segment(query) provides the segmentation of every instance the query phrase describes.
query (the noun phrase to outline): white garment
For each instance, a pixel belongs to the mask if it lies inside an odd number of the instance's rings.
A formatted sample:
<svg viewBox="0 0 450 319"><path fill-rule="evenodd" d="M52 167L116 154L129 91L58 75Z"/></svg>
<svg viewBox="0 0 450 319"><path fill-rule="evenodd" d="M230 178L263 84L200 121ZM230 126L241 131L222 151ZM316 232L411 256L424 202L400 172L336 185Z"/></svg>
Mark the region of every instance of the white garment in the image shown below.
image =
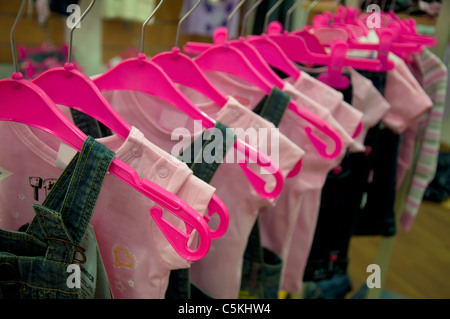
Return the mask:
<svg viewBox="0 0 450 319"><path fill-rule="evenodd" d="M36 0L35 4L36 8L37 15L38 17L38 21L39 25L44 25L47 20L50 16L50 9L49 0Z"/></svg>

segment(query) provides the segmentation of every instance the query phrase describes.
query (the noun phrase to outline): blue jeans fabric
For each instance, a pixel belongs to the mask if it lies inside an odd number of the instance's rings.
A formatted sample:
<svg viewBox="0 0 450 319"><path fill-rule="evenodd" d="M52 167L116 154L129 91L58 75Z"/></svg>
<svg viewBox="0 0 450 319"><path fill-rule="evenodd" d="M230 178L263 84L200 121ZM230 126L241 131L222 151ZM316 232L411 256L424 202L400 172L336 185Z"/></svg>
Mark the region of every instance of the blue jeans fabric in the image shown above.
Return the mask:
<svg viewBox="0 0 450 319"><path fill-rule="evenodd" d="M71 264L84 264L85 260L84 248L80 246L90 222L103 181L115 154L89 136L84 143L82 151L75 156L55 184L42 204L33 204L36 215L25 232L17 232L0 229L0 299L79 299L83 293L79 288L69 288L67 282L68 276L67 267ZM80 253L81 258L75 254Z"/></svg>
<svg viewBox="0 0 450 319"><path fill-rule="evenodd" d="M240 294L241 299L251 298L268 299L277 299L278 295L283 263L282 259L274 252L262 246L260 238L258 218L252 229L245 252L242 271ZM274 87L269 96L264 97L252 111L264 118L278 127L285 112L290 102L290 96L277 88Z"/></svg>
<svg viewBox="0 0 450 319"><path fill-rule="evenodd" d="M263 299L277 299L279 290L283 262L277 254L261 245L260 238L259 229L257 220L253 229L250 235L248 244L245 252L242 273L240 292L239 298L242 299L254 298Z"/></svg>
<svg viewBox="0 0 450 319"><path fill-rule="evenodd" d="M203 159L203 151L209 144L214 142L215 134L205 130L202 135L197 139L201 139L201 152L197 153L195 148L196 142L194 141L190 146L190 159L188 165L195 176L208 183L211 181L215 173L224 159L230 147L234 145L237 136L229 130L227 126L217 121L213 130L218 130L216 133L221 133L223 138L222 145L215 144L216 147L212 150L219 152L219 160L209 163ZM165 299L212 299L212 297L207 294L190 282L190 273L189 269L179 269L170 271L169 283L166 292ZM181 160L185 159L181 153L180 158ZM217 154L210 154L214 156Z"/></svg>
<svg viewBox="0 0 450 319"><path fill-rule="evenodd" d="M95 119L84 113L77 110L71 108L70 109L74 124L84 133L88 136L95 138L100 138L112 135L112 131L104 125Z"/></svg>

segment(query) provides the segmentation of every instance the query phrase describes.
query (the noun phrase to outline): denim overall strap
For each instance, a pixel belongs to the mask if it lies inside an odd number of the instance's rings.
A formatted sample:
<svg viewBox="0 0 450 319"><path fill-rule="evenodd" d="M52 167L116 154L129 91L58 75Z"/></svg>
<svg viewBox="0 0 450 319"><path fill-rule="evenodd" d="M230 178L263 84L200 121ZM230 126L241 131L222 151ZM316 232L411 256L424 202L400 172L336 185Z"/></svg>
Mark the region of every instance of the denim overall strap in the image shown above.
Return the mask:
<svg viewBox="0 0 450 319"><path fill-rule="evenodd" d="M74 122L76 126L88 136L95 138L100 138L112 135L113 134L109 128L108 128L100 122L86 114L77 110L71 108L70 111Z"/></svg>
<svg viewBox="0 0 450 319"><path fill-rule="evenodd" d="M26 233L48 244L46 256L47 259L65 263L73 261L73 254L67 251L67 247L72 247L72 251L77 250L84 236L92 216L104 179L115 154L105 146L95 141L92 137L88 137L85 142L81 151L71 161L55 184L45 200L41 205L37 204L33 205L36 215L28 228Z"/></svg>
<svg viewBox="0 0 450 319"><path fill-rule="evenodd" d="M258 297L263 298L276 299L278 294L278 287L281 274L281 269L282 261L274 252L262 247L259 229L259 221L257 217L250 234L244 256L243 272L242 277L240 297L242 299ZM290 96L286 93L275 87L271 91L270 95L263 98L253 110L253 112L264 118L278 127L291 100Z"/></svg>
<svg viewBox="0 0 450 319"><path fill-rule="evenodd" d="M193 172L195 176L208 183L211 181L215 173L224 159L231 146L233 146L237 138L233 131L223 124L217 121L212 131L206 130L190 146L191 162L187 164ZM196 149L195 145L202 145L201 149ZM211 150L212 152L205 152L212 146ZM215 141L217 138L221 138L222 140Z"/></svg>
<svg viewBox="0 0 450 319"><path fill-rule="evenodd" d="M269 96L265 96L252 111L257 114L266 119L277 127L278 127L285 112L289 104L291 99L289 95L276 87L273 87Z"/></svg>
<svg viewBox="0 0 450 319"><path fill-rule="evenodd" d="M183 155L189 149L190 158L187 164L193 172L195 176L209 184L215 173L224 159L229 149L235 143L237 136L227 126L218 121L212 131L206 130L192 143L185 150L178 159L186 161L186 159ZM194 285L190 283L190 273L189 269L179 269L177 270L172 270L170 274L169 282L165 297L167 299L212 299ZM205 149L213 144L214 154L206 154ZM223 141L214 141L220 136ZM205 158L205 155L212 155L212 158ZM201 148L195 146L201 144Z"/></svg>
<svg viewBox="0 0 450 319"><path fill-rule="evenodd" d="M91 218L102 183L110 164L114 157L114 153L88 136L80 153L76 155L66 168L52 188L47 197L41 205L33 205L36 215L25 232L17 232L0 229L0 299L8 298L21 299L79 299L85 290L72 287L67 284L68 275L67 268L70 264L78 263L83 264L85 260L84 248L80 246ZM81 260L77 260L76 252L80 252Z"/></svg>

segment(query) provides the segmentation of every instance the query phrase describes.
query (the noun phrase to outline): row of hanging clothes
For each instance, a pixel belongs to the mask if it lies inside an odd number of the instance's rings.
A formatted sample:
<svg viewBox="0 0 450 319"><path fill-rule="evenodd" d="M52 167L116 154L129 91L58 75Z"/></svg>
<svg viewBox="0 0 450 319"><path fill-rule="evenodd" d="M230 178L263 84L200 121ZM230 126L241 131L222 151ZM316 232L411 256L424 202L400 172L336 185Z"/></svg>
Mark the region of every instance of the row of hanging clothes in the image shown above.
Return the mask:
<svg viewBox="0 0 450 319"><path fill-rule="evenodd" d="M406 229L412 224L426 179L434 174L447 73L441 61L427 49L436 44L435 38L418 35L411 21L398 18L393 12L382 13L383 27L369 31L362 11L341 5L336 13L317 14L313 24L292 32L277 22L268 23L271 13L284 1L280 1L266 13L264 33L231 39L225 27L217 27L212 44L189 42L179 49L179 29L203 1L198 1L180 20L173 50L149 57L144 54L144 29L164 1L160 1L143 25L141 47L138 56L123 61L103 74L87 77L72 64L72 41L76 23L71 32L68 61L63 68L52 68L29 82L19 73L15 53L14 32L24 9L24 0L10 35L16 73L0 82L0 188L0 298L230 299L249 298L278 299L281 291L296 295L308 283L312 295L326 296L327 287L343 298L351 286L347 274L349 241L353 235L395 234L394 200L402 185L409 185L403 194L405 205L401 221ZM256 1L244 16L242 30L261 1ZM245 2L240 1L228 17L227 27ZM317 286L337 276L348 281ZM78 24L96 3L92 0ZM289 16L301 1L290 8Z"/></svg>

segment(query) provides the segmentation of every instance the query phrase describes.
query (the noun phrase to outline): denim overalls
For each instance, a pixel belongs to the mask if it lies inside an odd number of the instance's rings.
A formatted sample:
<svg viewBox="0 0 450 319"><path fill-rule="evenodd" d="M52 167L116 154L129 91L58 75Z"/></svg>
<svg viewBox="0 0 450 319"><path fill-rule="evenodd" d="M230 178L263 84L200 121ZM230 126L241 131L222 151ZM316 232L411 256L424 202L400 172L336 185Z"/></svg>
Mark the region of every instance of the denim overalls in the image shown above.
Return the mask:
<svg viewBox="0 0 450 319"><path fill-rule="evenodd" d="M104 268L95 238L95 234L89 224L106 174L115 154L89 136L83 146L82 151L74 157L55 184L42 204L32 205L36 215L24 233L0 229L0 299L72 299L93 298L106 299L111 298L109 286ZM78 284L75 276L77 268L79 276ZM90 241L86 241L88 235Z"/></svg>
<svg viewBox="0 0 450 319"><path fill-rule="evenodd" d="M217 131L213 132L206 130L197 138L201 140L201 151L199 148L200 153L195 153L196 149L194 146L198 144L194 141L190 146L191 149L189 154L191 155L189 166L195 176L207 183L210 183L215 173L225 158L227 152L234 143L236 139L236 135L223 124L217 121L215 127L212 129ZM167 299L212 299L212 298L190 282L190 269L179 269L170 271L169 283L165 297ZM209 144L214 142L214 135L222 134L223 139L221 147L215 144L214 151L217 151L221 154L210 154L216 158L222 159L218 161L205 161L203 158L203 151ZM183 159L183 154L180 154L180 159Z"/></svg>
<svg viewBox="0 0 450 319"><path fill-rule="evenodd" d="M245 251L243 264L240 293L239 296L240 299L256 298L261 299L277 299L278 297L283 262L278 254L262 246L260 237L258 220L257 218L255 224L249 237L248 243ZM290 96L286 93L274 87L269 96L264 97L252 111L264 118L278 127L285 112L290 102Z"/></svg>

